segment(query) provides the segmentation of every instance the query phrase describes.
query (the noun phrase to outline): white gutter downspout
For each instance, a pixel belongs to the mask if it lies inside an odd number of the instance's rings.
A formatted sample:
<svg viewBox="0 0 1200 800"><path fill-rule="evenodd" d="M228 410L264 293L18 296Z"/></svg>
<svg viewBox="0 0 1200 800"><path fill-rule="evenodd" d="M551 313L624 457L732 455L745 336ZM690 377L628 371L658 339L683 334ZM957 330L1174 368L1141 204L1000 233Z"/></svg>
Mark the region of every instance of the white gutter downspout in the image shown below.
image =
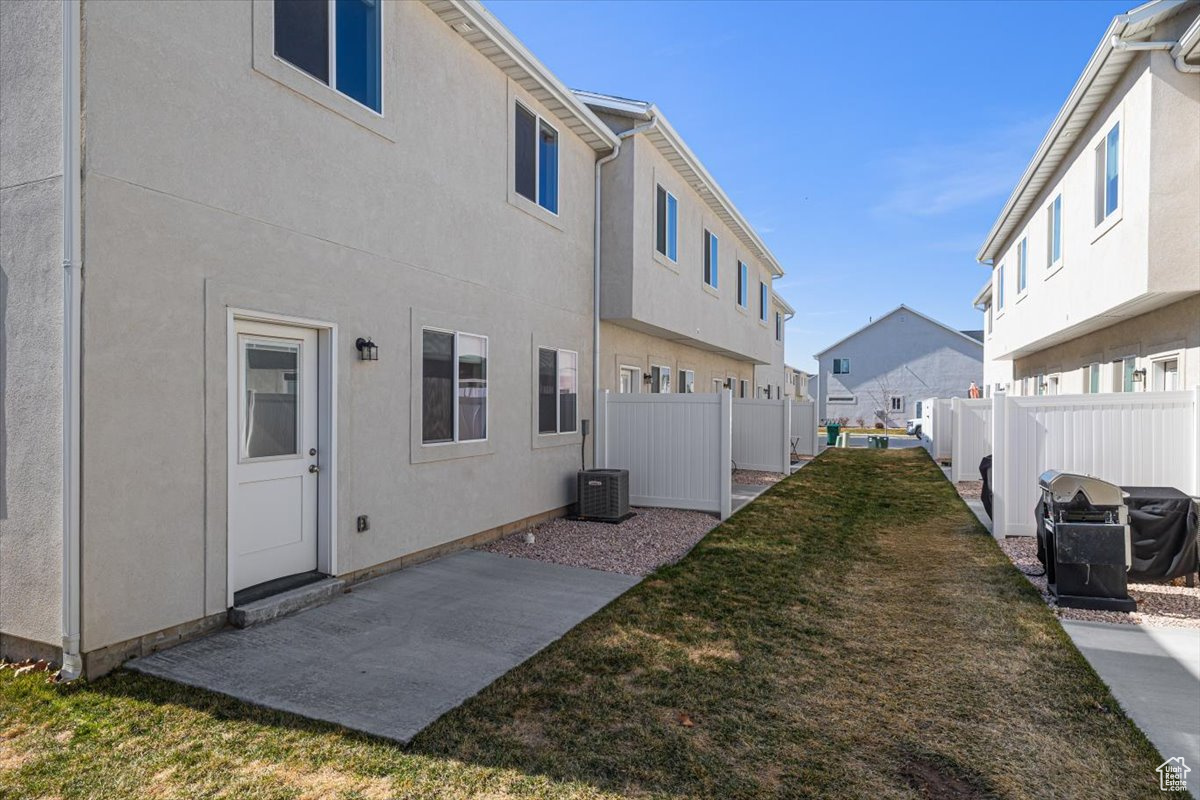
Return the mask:
<svg viewBox="0 0 1200 800"><path fill-rule="evenodd" d="M652 115L649 122L618 134L616 144L611 153L595 162L594 191L594 265L593 286L594 292L593 315L593 333L592 394L594 411L600 389L600 335L601 301L601 167L619 157L622 141L637 134L649 131L657 125L658 120L657 116ZM598 433L593 424L593 467L596 467Z"/></svg>
<svg viewBox="0 0 1200 800"><path fill-rule="evenodd" d="M80 134L81 100L80 72L81 58L81 0L63 0L62 104L63 178L63 319L62 518L63 532L62 555L62 662L59 680L70 681L82 675L82 660L80 654L80 459L81 291L81 139Z"/></svg>
<svg viewBox="0 0 1200 800"><path fill-rule="evenodd" d="M1118 35L1114 34L1110 39L1110 43L1113 49L1119 51L1152 51L1159 50L1170 51L1178 46L1180 42L1162 41L1132 42L1124 40ZM1200 64L1194 65L1184 62L1184 52L1180 52L1173 58L1176 69L1182 73L1200 73Z"/></svg>

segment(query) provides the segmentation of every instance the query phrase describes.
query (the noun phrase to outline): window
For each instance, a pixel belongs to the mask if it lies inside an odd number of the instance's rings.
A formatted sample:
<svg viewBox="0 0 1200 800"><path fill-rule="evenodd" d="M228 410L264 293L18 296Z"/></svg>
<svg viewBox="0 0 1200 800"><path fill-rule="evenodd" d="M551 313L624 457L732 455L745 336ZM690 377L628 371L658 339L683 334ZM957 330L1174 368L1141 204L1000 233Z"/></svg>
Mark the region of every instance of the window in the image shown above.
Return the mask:
<svg viewBox="0 0 1200 800"><path fill-rule="evenodd" d="M1017 254L1018 260L1018 284L1017 289L1019 294L1025 291L1027 283L1027 238L1022 238L1018 244Z"/></svg>
<svg viewBox="0 0 1200 800"><path fill-rule="evenodd" d="M990 335L992 333L993 319L993 310L991 304L987 304L985 311L985 323L986 333Z"/></svg>
<svg viewBox="0 0 1200 800"><path fill-rule="evenodd" d="M651 365L651 393L670 393L671 389L671 369L665 366Z"/></svg>
<svg viewBox="0 0 1200 800"><path fill-rule="evenodd" d="M715 289L718 288L718 238L706 229L703 233L703 277L705 284Z"/></svg>
<svg viewBox="0 0 1200 800"><path fill-rule="evenodd" d="M555 214L558 214L558 132L547 122L517 102L515 110L514 135L514 170L515 192Z"/></svg>
<svg viewBox="0 0 1200 800"><path fill-rule="evenodd" d="M762 385L756 387L756 397L759 399L770 399L770 386L760 386Z"/></svg>
<svg viewBox="0 0 1200 800"><path fill-rule="evenodd" d="M738 397L744 399L748 397L749 385L749 381L744 379L739 380L739 392Z"/></svg>
<svg viewBox="0 0 1200 800"><path fill-rule="evenodd" d="M1180 388L1179 371L1179 358L1170 358L1153 362L1153 387L1155 391L1175 391Z"/></svg>
<svg viewBox="0 0 1200 800"><path fill-rule="evenodd" d="M695 375L694 370L688 369L680 369L680 385L679 390L681 393L690 394L695 392Z"/></svg>
<svg viewBox="0 0 1200 800"><path fill-rule="evenodd" d="M996 284L995 288L997 299L997 310L1002 311L1004 308L1005 297L1004 288L1005 267L1002 263L997 270L995 282Z"/></svg>
<svg viewBox="0 0 1200 800"><path fill-rule="evenodd" d="M1132 356L1113 361L1113 392L1134 392L1134 373L1136 369L1136 358Z"/></svg>
<svg viewBox="0 0 1200 800"><path fill-rule="evenodd" d="M1059 392L1059 376L1053 375L1048 378L1047 385L1047 389L1046 393L1050 395L1057 395Z"/></svg>
<svg viewBox="0 0 1200 800"><path fill-rule="evenodd" d="M748 270L747 266L744 262L738 261L737 305L744 308L748 306Z"/></svg>
<svg viewBox="0 0 1200 800"><path fill-rule="evenodd" d="M1095 224L1098 225L1116 211L1119 205L1120 141L1119 123L1116 123L1095 148Z"/></svg>
<svg viewBox="0 0 1200 800"><path fill-rule="evenodd" d="M1047 260L1047 267L1053 267L1061 261L1062 235L1062 197L1059 193L1048 208L1047 227L1047 239L1048 243Z"/></svg>
<svg viewBox="0 0 1200 800"><path fill-rule="evenodd" d="M274 50L276 56L321 82L376 112L381 112L381 3L377 0L274 0Z"/></svg>
<svg viewBox="0 0 1200 800"><path fill-rule="evenodd" d="M632 393L638 393L641 376L641 369L637 367L627 366L620 367L619 386L619 393L625 394Z"/></svg>
<svg viewBox="0 0 1200 800"><path fill-rule="evenodd" d="M487 438L487 337L432 329L423 329L422 394L422 442L428 444L482 440Z"/></svg>
<svg viewBox="0 0 1200 800"><path fill-rule="evenodd" d="M856 397L852 395L832 395L827 398L827 402L831 404L852 404L856 403Z"/></svg>
<svg viewBox="0 0 1200 800"><path fill-rule="evenodd" d="M1034 377L1034 394L1037 396L1041 396L1045 394L1045 386L1044 375L1039 374Z"/></svg>
<svg viewBox="0 0 1200 800"><path fill-rule="evenodd" d="M775 312L775 340L780 343L783 339L783 320L781 312Z"/></svg>
<svg viewBox="0 0 1200 800"><path fill-rule="evenodd" d="M717 393L721 392L724 387L724 381L720 378L712 378L713 387L713 391Z"/></svg>
<svg viewBox="0 0 1200 800"><path fill-rule="evenodd" d="M539 347L538 352L538 434L573 433L577 430L578 371L578 355L573 351Z"/></svg>
<svg viewBox="0 0 1200 800"><path fill-rule="evenodd" d="M1084 367L1085 387L1085 393L1099 393L1101 384L1100 379L1100 363L1093 363Z"/></svg>
<svg viewBox="0 0 1200 800"><path fill-rule="evenodd" d="M665 256L673 262L677 261L677 234L678 230L677 209L677 198L660 185L656 189L656 248L659 253Z"/></svg>
<svg viewBox="0 0 1200 800"><path fill-rule="evenodd" d="M301 363L301 345L270 341L249 340L242 343L243 371L241 421L241 458L246 459L269 458L300 454L298 376Z"/></svg>
<svg viewBox="0 0 1200 800"><path fill-rule="evenodd" d="M759 305L759 321L766 323L768 316L768 293L767 284L760 280Z"/></svg>
<svg viewBox="0 0 1200 800"><path fill-rule="evenodd" d="M833 361L833 374L850 374L850 358L835 358Z"/></svg>
<svg viewBox="0 0 1200 800"><path fill-rule="evenodd" d="M889 408L891 412L902 412L904 409L904 398L901 396L891 396L889 399Z"/></svg>

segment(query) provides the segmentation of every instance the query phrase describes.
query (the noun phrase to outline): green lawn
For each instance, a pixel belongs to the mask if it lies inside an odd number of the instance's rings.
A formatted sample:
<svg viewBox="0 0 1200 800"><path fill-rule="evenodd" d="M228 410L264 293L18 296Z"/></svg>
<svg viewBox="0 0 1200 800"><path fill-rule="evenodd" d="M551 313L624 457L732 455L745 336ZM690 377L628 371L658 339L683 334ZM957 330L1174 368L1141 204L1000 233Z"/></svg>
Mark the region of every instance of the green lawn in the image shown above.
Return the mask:
<svg viewBox="0 0 1200 800"><path fill-rule="evenodd" d="M681 564L665 568L424 732L409 749L123 671L91 684L52 687L40 676L0 674L0 797L507 798L647 797L678 798L828 797L833 798L1160 797L1153 770L1161 760L1067 639L1050 612L977 523L924 451L830 450L716 529Z"/></svg>

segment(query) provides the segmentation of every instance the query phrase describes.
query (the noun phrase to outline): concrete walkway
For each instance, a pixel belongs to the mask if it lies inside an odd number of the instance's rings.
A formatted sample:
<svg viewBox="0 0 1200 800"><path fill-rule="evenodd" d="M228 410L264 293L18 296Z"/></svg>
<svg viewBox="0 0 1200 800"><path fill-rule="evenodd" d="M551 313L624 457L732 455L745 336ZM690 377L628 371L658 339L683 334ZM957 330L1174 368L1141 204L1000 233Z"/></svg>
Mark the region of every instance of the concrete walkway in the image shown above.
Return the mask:
<svg viewBox="0 0 1200 800"><path fill-rule="evenodd" d="M1192 796L1200 798L1200 644L1200 629L1159 627L1061 620L1063 627L1081 652L1109 687L1122 707L1166 758L1181 756L1192 770L1188 783ZM1146 766L1152 772L1158 764Z"/></svg>
<svg viewBox="0 0 1200 800"><path fill-rule="evenodd" d="M737 512L741 508L753 500L758 496L771 487L771 485L743 484L731 483L731 513Z"/></svg>
<svg viewBox="0 0 1200 800"><path fill-rule="evenodd" d="M465 551L361 584L326 605L245 630L227 630L127 664L130 669L222 693L250 703L339 724L344 727L407 743L422 729L555 640L641 580L636 577L474 551Z"/></svg>

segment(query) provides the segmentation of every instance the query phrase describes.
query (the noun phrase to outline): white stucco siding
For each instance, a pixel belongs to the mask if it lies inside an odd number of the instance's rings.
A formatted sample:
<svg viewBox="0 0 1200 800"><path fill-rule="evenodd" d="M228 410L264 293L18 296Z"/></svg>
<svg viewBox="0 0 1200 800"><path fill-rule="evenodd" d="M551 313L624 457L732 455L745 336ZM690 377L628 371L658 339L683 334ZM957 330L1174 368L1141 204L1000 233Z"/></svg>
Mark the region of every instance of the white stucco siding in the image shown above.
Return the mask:
<svg viewBox="0 0 1200 800"><path fill-rule="evenodd" d="M63 274L62 262L61 69L62 4L53 0L0 3L0 655L29 656L10 637L55 646L61 642L62 506L62 344Z"/></svg>
<svg viewBox="0 0 1200 800"><path fill-rule="evenodd" d="M314 83L301 92L254 68L252 5L177 2L154 4L86 3L87 152L85 242L89 268L85 312L84 647L86 651L223 611L226 605L226 306L321 320L339 326L337 572L359 570L568 504L580 455L579 435L565 435L546 448L533 433L533 353L538 343L579 353L580 417L590 419L593 183L594 150L559 123L559 215L531 213L510 199L511 108L515 97L553 121L552 116L421 3L384 3L384 121L373 126L329 108L328 88ZM489 441L484 454L421 463L410 432L420 407L419 378L413 374L414 320L432 320L489 337ZM378 362L360 363L353 341L368 335L380 346ZM354 532L358 514L370 515L370 531Z"/></svg>
<svg viewBox="0 0 1200 800"><path fill-rule="evenodd" d="M902 397L903 409L889 413L890 422L897 426L914 415L915 403L929 397L966 397L971 381L982 382L982 345L901 309L819 355L820 374L818 406L821 419L848 417L853 425L861 417L868 426L876 421L875 409L886 408L889 396ZM833 374L833 359L850 359L850 374ZM831 398L852 397L851 402L829 402Z"/></svg>

